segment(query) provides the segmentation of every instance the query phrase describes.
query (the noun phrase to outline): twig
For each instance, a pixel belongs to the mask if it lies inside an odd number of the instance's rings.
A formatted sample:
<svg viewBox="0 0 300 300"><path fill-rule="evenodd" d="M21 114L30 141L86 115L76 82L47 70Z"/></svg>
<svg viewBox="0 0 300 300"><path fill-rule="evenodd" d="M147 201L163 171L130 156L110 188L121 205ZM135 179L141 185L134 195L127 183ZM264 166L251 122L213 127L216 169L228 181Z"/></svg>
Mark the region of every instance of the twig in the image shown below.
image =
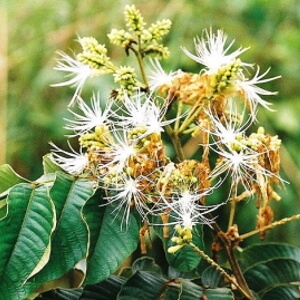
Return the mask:
<svg viewBox="0 0 300 300"><path fill-rule="evenodd" d="M300 219L300 214L298 214L291 217L287 217L280 220L272 223L268 225L262 227L247 233L243 234L239 236L239 240L243 240L251 236L259 233L260 232L271 229L277 226L282 225L289 222Z"/></svg>
<svg viewBox="0 0 300 300"><path fill-rule="evenodd" d="M249 296L249 295L239 284L239 283L234 280L224 269L206 254L201 250L194 244L193 243L189 243L189 244L193 249L196 253L197 253L204 259L212 266L217 270L233 284L237 287L239 291L241 291L243 295L250 299Z"/></svg>

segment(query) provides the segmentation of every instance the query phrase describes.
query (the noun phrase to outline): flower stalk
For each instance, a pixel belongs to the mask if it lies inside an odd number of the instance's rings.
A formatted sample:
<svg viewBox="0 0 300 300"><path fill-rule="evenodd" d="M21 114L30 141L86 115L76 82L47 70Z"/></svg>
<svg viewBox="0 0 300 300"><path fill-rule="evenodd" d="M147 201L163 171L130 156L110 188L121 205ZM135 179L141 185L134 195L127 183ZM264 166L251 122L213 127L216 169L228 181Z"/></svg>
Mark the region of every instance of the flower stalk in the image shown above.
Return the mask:
<svg viewBox="0 0 300 300"><path fill-rule="evenodd" d="M252 300L254 299L245 280L243 276L236 276L242 273L237 262L230 248L226 249L228 252L226 251L228 255L230 264L233 272L234 278L227 273L222 267L213 260L206 254L195 245L192 243L188 244L192 247L192 249L204 259L212 266L217 270L237 288L242 294L247 299Z"/></svg>
<svg viewBox="0 0 300 300"><path fill-rule="evenodd" d="M289 217L284 218L278 221L276 221L268 225L262 227L240 235L239 238L240 241L245 240L245 239L250 237L261 232L269 230L275 228L275 227L283 225L292 221L299 220L300 218L300 214L296 214L296 215Z"/></svg>

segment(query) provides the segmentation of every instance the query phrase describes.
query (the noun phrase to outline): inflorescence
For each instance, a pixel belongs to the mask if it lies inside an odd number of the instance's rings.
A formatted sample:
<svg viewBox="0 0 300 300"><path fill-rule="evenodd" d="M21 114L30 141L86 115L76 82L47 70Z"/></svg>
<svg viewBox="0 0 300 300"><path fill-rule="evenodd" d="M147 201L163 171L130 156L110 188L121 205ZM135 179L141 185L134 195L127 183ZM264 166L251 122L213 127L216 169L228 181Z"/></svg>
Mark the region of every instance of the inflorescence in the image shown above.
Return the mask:
<svg viewBox="0 0 300 300"><path fill-rule="evenodd" d="M259 107L270 109L271 104L261 97L275 94L257 86L277 78L265 78L268 72L261 74L258 66L252 78L248 78L254 65L242 61L239 56L248 48L240 48L232 52L233 41L227 46L227 36L219 29L215 34L212 29L202 31L203 35L195 40L195 55L183 48L184 53L203 67L198 73L190 73L179 70L166 73L158 60L169 56L169 51L162 43L163 38L169 31L172 23L168 20L159 21L148 27L138 10L133 6L126 6L125 13L126 29L113 29L108 36L111 42L124 48L127 54L132 53L136 56L141 73L137 74L135 68L128 66L116 66L109 58L106 47L91 37L77 38L83 50L73 57L61 52L57 69L66 73L71 77L55 86L75 86L75 93L68 108L74 119L68 119L66 128L73 132L69 137L78 137L80 151L76 152L73 148L68 152L53 145L52 160L68 173L93 180L96 188L104 189L107 205L115 205L114 213L121 213L126 228L133 210L137 211L144 222L156 225L175 225L175 234L172 239L176 246L169 251L173 252L192 241L193 227L197 224L214 224L216 216L215 212L221 205L255 197L258 210L258 228L270 224L274 215L270 206L271 199L280 200L273 187L282 181L279 175L280 164L279 151L281 142L277 136L271 136L261 127L254 133L248 134L248 130L256 120ZM115 84L110 99L100 98L99 93L92 95L90 106L79 96L88 78L101 75L112 75ZM226 184L229 188L227 194L215 204L209 204L208 197ZM197 142L191 158L182 143L189 139ZM144 61L150 57L152 69L146 76ZM171 140L176 157L166 155Z"/></svg>

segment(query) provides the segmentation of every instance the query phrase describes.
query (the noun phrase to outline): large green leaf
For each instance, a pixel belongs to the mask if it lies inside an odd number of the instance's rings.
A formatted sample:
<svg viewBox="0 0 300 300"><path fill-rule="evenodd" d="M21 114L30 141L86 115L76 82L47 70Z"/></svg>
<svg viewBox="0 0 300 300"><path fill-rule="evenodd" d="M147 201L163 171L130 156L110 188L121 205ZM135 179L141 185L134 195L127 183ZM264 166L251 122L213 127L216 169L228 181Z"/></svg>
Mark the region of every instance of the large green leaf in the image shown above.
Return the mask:
<svg viewBox="0 0 300 300"><path fill-rule="evenodd" d="M277 292L286 296L280 299L294 299L288 296L289 295L294 292L294 284L300 286L300 249L291 245L274 243L264 244L254 245L247 248L241 253L240 258L241 265L243 269L245 278L248 283L250 288L258 293L259 296L263 299L272 299L270 295L274 295Z"/></svg>
<svg viewBox="0 0 300 300"><path fill-rule="evenodd" d="M205 290L204 294L208 300L233 300L235 299L233 294L231 290L227 288L220 288L216 289L209 289Z"/></svg>
<svg viewBox="0 0 300 300"><path fill-rule="evenodd" d="M86 204L92 207L97 203L97 208L93 211L84 209L85 218L93 234L91 234L91 245L89 255L87 261L87 274L84 284L93 284L108 278L137 247L139 239L139 221L137 217L132 214L126 228L122 230L123 216L123 212L121 211L117 212L114 204L107 205L99 207L101 199L98 203L96 197L94 197Z"/></svg>
<svg viewBox="0 0 300 300"><path fill-rule="evenodd" d="M182 279L175 279L177 280L172 280L167 283L166 286L166 290L163 294L163 299L168 300L178 299L183 300L195 300L202 299L203 293L203 288L190 281Z"/></svg>
<svg viewBox="0 0 300 300"><path fill-rule="evenodd" d="M153 258L145 256L142 257L134 261L131 268L133 272L139 271L143 271L154 272L158 274L161 274L162 272L160 266L156 264Z"/></svg>
<svg viewBox="0 0 300 300"><path fill-rule="evenodd" d="M25 286L24 283L47 263L50 252L50 238L54 229L56 218L53 204L49 197L47 188L43 185L37 186L33 184L22 183L13 187L10 191L7 198L7 214L0 222L0 235L1 239L0 248L0 299L5 300L14 299L12 300L23 299L30 293L30 290L35 288L35 285Z"/></svg>
<svg viewBox="0 0 300 300"><path fill-rule="evenodd" d="M121 289L123 284L125 283L125 279L124 278L112 275L112 276L98 284L92 285L87 285L84 289L82 295L79 299L82 300L108 300L117 299L117 296Z"/></svg>
<svg viewBox="0 0 300 300"><path fill-rule="evenodd" d="M105 206L103 206L104 202L103 197L103 190L99 189L95 192L95 193L86 203L83 208L83 215L86 222L88 226L89 231L90 239L88 254L89 257L93 257L96 246L104 216L105 212Z"/></svg>
<svg viewBox="0 0 300 300"><path fill-rule="evenodd" d="M243 250L243 251L240 255L240 260L241 266L244 272L256 265L265 262L271 261L275 259L283 259L281 258L294 260L300 264L300 248L295 247L291 245L286 244L270 243L265 244L259 244L253 245Z"/></svg>
<svg viewBox="0 0 300 300"><path fill-rule="evenodd" d="M87 181L83 179L75 179L71 176L63 173L58 172L56 179L50 191L50 196L54 203L57 217L57 224L52 236L52 246L50 258L47 264L32 280L42 283L48 281L59 278L60 277L75 266L81 259L85 258L89 241L88 238L88 231L87 226L82 216L82 209L87 200L93 195L94 191L92 182Z"/></svg>
<svg viewBox="0 0 300 300"><path fill-rule="evenodd" d="M49 291L42 294L35 299L37 300L78 300L82 293L82 289L54 289L56 290Z"/></svg>
<svg viewBox="0 0 300 300"><path fill-rule="evenodd" d="M30 182L16 173L14 171L9 165L5 164L0 166L0 194L6 191L13 186L19 183L26 183Z"/></svg>
<svg viewBox="0 0 300 300"><path fill-rule="evenodd" d="M162 278L159 274L150 272L142 271L137 271L123 284L122 289L119 294L118 297L119 300L135 300L133 299L142 300L157 300L164 290L165 286L166 280Z"/></svg>
<svg viewBox="0 0 300 300"><path fill-rule="evenodd" d="M261 299L264 300L291 300L300 299L300 294L299 287L294 286L280 285L278 286L276 286L268 291L262 295Z"/></svg>
<svg viewBox="0 0 300 300"><path fill-rule="evenodd" d="M260 293L279 285L283 283L291 283L296 282L300 283L300 263L294 261L290 259L276 259L264 263L258 264L251 268L247 270L244 275L249 287L260 294Z"/></svg>
<svg viewBox="0 0 300 300"><path fill-rule="evenodd" d="M203 271L201 278L202 285L206 288L216 288L221 285L220 284L221 280L222 280L223 276L215 267L210 266Z"/></svg>

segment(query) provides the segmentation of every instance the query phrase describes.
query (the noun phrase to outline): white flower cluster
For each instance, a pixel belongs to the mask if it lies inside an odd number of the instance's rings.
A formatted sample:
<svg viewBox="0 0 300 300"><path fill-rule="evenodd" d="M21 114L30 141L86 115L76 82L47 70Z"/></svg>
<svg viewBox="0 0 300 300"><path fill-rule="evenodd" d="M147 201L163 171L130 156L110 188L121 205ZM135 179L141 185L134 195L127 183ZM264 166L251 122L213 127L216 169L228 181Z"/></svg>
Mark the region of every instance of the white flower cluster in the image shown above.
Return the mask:
<svg viewBox="0 0 300 300"><path fill-rule="evenodd" d="M233 42L226 46L227 37L219 29L215 35L211 30L204 32L202 37L195 40L196 56L183 48L184 53L205 67L199 74L189 74L181 71L165 72L157 59L152 61L153 71L148 78L149 86L144 90L137 86L131 95L124 93L122 101L111 99L102 102L98 94L92 97L91 106L87 105L79 95L86 80L94 75L92 68L62 53L57 69L67 73L72 77L56 86L73 85L77 88L70 104L78 103L79 113L69 109L75 120L68 119L66 128L73 132L70 136L79 136L80 149L77 154L70 145L71 152L64 151L53 144L53 161L70 174L90 176L96 181L97 186L105 189L108 203L116 203L116 211L124 210L123 218L126 225L129 221L130 213L133 206L147 222L149 216L166 214L171 218L168 224L178 224L184 228L192 230L193 225L199 223L210 225L215 220L210 214L220 205L205 205L205 198L224 182L226 178L231 178L231 186L229 196L221 203L225 203L230 198L237 198L241 188L249 194L262 193L266 188L266 184L280 179L278 173L278 151L281 141L262 132L247 137L246 131L256 119L258 106L270 109L270 104L261 97L275 94L258 86L279 77L264 79L269 70L260 75L258 66L253 78L249 79L246 75L253 65L241 61L239 57L248 48L240 48L230 53ZM209 138L204 142L198 142L204 148L202 160L198 163L180 156L181 162L175 165L164 153L165 146L162 139L167 126L171 138L176 139L187 132L199 132ZM211 171L208 161L208 150L213 151L218 157ZM169 108L178 101L176 114L169 118ZM217 178L217 184L214 188L210 183ZM177 139L173 146L181 147Z"/></svg>

